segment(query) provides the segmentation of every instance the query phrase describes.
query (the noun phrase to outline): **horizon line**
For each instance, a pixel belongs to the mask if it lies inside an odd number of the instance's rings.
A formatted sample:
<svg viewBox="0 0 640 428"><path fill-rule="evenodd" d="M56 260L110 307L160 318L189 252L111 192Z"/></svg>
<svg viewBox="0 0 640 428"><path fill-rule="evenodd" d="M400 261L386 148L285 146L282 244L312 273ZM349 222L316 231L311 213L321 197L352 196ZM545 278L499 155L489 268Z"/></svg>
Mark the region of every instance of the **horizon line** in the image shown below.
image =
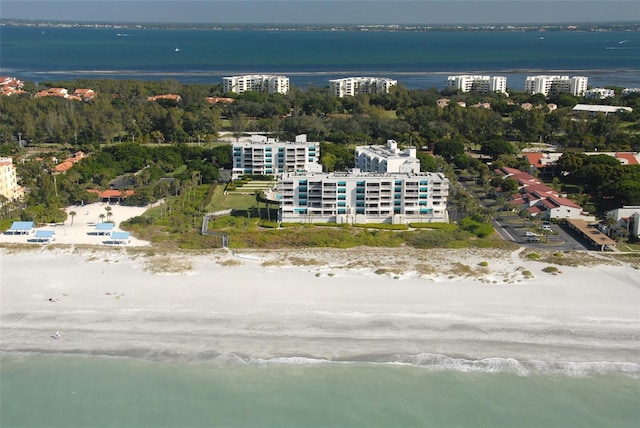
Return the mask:
<svg viewBox="0 0 640 428"><path fill-rule="evenodd" d="M536 27L559 27L582 26L640 26L640 22L632 20L620 21L561 21L549 23L537 22L516 23L504 22L480 23L384 23L333 23L329 22L321 23L309 23L301 22L297 23L275 22L213 22L209 23L203 22L137 21L108 21L86 20L44 19L18 18L3 17L0 21L0 26L9 25L13 23L67 24L90 25L112 25L145 26L161 25L166 26L196 26L213 27L254 26L297 27L301 26L308 27L387 27L407 28L409 27L426 28L455 27L457 28L494 27L498 26L502 28L509 27L517 28Z"/></svg>

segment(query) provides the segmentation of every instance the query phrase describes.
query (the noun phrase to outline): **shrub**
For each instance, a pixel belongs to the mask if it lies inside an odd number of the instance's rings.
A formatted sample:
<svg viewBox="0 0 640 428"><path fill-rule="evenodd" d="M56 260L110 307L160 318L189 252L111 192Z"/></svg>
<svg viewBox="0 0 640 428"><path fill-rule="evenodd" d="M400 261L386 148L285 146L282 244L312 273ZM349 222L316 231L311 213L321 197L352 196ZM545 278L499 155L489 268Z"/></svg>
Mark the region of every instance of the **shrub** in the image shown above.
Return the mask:
<svg viewBox="0 0 640 428"><path fill-rule="evenodd" d="M543 267L542 271L548 273L556 273L558 272L558 268L554 266L548 266L544 268Z"/></svg>
<svg viewBox="0 0 640 428"><path fill-rule="evenodd" d="M366 224L357 224L353 227L357 227L369 229L394 230L408 230L409 226L405 224L398 224L378 223L370 223Z"/></svg>
<svg viewBox="0 0 640 428"><path fill-rule="evenodd" d="M429 229L449 231L453 231L458 229L458 226L456 224L439 222L435 222L433 223L410 223L409 226L416 229Z"/></svg>
<svg viewBox="0 0 640 428"><path fill-rule="evenodd" d="M268 221L262 220L264 221L260 221L256 224L260 227L267 228L273 228L277 229L279 226L278 222L272 221Z"/></svg>
<svg viewBox="0 0 640 428"><path fill-rule="evenodd" d="M487 263L489 262L483 261L479 263L479 266L484 267L488 267L489 264Z"/></svg>
<svg viewBox="0 0 640 428"><path fill-rule="evenodd" d="M459 227L463 230L467 231L475 235L480 238L486 237L492 234L494 230L492 225L488 223L483 223L477 219L469 217L465 217L459 221Z"/></svg>

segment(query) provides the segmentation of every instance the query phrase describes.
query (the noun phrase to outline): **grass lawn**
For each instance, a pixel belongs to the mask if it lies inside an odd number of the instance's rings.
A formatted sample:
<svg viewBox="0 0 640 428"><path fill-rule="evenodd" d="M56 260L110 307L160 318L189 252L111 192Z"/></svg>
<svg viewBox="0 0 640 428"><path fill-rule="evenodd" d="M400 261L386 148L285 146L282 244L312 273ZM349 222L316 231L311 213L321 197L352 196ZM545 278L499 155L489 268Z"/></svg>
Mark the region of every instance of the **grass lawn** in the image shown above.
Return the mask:
<svg viewBox="0 0 640 428"><path fill-rule="evenodd" d="M224 194L224 186L217 186L210 203L205 209L209 212L227 209L246 210L257 207L256 195L252 194L247 195L243 194Z"/></svg>
<svg viewBox="0 0 640 428"><path fill-rule="evenodd" d="M634 244L625 242L617 244L617 248L621 251L627 251L640 252L640 244Z"/></svg>
<svg viewBox="0 0 640 428"><path fill-rule="evenodd" d="M178 175L183 173L187 169L187 165L181 165L173 171L171 173L167 174L170 177L175 177Z"/></svg>

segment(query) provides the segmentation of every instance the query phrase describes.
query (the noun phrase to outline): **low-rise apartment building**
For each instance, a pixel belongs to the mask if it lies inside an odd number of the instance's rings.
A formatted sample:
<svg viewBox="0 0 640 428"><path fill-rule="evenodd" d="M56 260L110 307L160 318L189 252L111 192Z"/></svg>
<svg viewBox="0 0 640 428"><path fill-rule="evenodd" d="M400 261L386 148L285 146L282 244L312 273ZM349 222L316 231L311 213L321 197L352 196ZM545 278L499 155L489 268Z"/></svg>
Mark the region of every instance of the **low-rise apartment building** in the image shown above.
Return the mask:
<svg viewBox="0 0 640 428"><path fill-rule="evenodd" d="M280 141L260 135L253 136L251 140L233 143L232 148L233 165L232 178L236 179L245 174L268 175L275 175L285 172L297 171L322 172L322 166L319 162L320 156L320 142L308 142L306 134L297 135L294 142Z"/></svg>
<svg viewBox="0 0 640 428"><path fill-rule="evenodd" d="M355 150L355 167L364 172L393 173L403 172L404 173L416 173L420 172L420 161L416 158L416 148L408 148L400 151L396 140L388 140L386 146L377 145L365 146L357 146Z"/></svg>
<svg viewBox="0 0 640 428"><path fill-rule="evenodd" d="M625 206L606 212L606 217L612 221L607 224L607 222L600 224L600 230L610 236L632 236L640 239L640 206Z"/></svg>
<svg viewBox="0 0 640 428"><path fill-rule="evenodd" d="M280 175L278 183L278 193L280 200L278 220L282 222L357 224L376 223L405 224L413 222L448 222L446 204L449 191L449 181L440 173L382 173L364 172L355 169L349 172L335 173L287 173Z"/></svg>
<svg viewBox="0 0 640 428"><path fill-rule="evenodd" d="M511 199L510 203L514 209L521 211L525 211L532 217L540 218L544 220L565 219L582 219L588 221L592 221L596 218L589 215L578 205L572 201L562 196L533 176L514 168L506 167L502 167L495 172L501 175L505 178L510 178L515 179L518 183L519 189L518 194Z"/></svg>
<svg viewBox="0 0 640 428"><path fill-rule="evenodd" d="M572 112L574 115L578 114L586 113L592 116L597 116L598 114L602 114L606 115L620 113L630 113L634 110L630 107L619 106L599 105L582 104L578 104L573 107Z"/></svg>
<svg viewBox="0 0 640 428"><path fill-rule="evenodd" d="M290 88L289 77L278 75L238 75L240 76L223 77L223 91L226 93L243 93L248 91L287 94Z"/></svg>
<svg viewBox="0 0 640 428"><path fill-rule="evenodd" d="M584 96L587 90L588 78L584 76L572 76L574 77L555 75L538 75L534 76L527 76L525 82L525 92L532 94L542 94L547 97L556 96L563 93L567 93L574 96Z"/></svg>
<svg viewBox="0 0 640 428"><path fill-rule="evenodd" d="M7 201L11 202L19 200L24 197L24 192L21 186L18 185L17 180L16 169L11 157L0 157L0 195L4 197ZM0 206L2 205L2 201L0 201Z"/></svg>
<svg viewBox="0 0 640 428"><path fill-rule="evenodd" d="M330 93L338 97L351 96L355 96L359 94L382 94L389 93L390 88L397 85L397 80L387 78L369 77L350 77L346 78L329 80L329 87Z"/></svg>
<svg viewBox="0 0 640 428"><path fill-rule="evenodd" d="M447 89L452 90L457 90L464 92L491 93L492 92L507 93L507 80L505 76L466 75L457 75L455 76L448 76L447 85Z"/></svg>

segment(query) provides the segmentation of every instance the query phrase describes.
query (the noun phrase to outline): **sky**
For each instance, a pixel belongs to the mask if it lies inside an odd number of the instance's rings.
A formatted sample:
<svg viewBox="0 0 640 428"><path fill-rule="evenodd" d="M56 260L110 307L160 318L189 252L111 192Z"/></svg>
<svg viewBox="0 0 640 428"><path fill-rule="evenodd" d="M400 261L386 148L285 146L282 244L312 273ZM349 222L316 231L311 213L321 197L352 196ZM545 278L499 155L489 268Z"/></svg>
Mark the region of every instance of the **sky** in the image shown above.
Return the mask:
<svg viewBox="0 0 640 428"><path fill-rule="evenodd" d="M461 0L215 0L0 0L0 20L15 19L68 21L79 22L160 23L247 24L406 24L429 25L458 24L530 24L640 22L640 0L634 0Z"/></svg>

